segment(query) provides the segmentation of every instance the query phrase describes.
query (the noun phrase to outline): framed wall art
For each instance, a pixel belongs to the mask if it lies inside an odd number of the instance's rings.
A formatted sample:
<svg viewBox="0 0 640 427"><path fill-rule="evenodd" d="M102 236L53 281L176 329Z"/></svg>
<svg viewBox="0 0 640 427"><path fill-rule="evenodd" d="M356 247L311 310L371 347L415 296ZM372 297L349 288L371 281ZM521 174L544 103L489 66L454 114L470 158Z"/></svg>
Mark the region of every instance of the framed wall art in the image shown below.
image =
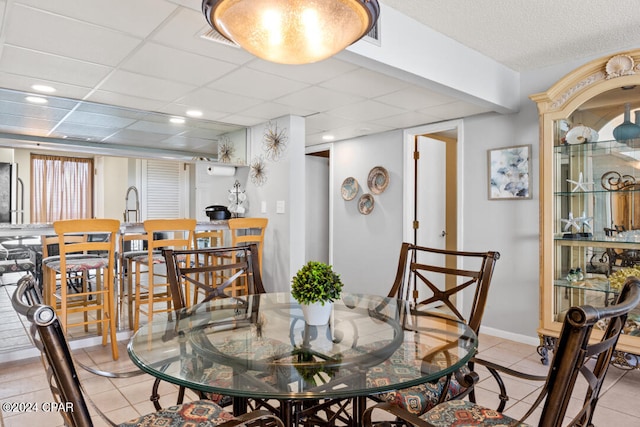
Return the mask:
<svg viewBox="0 0 640 427"><path fill-rule="evenodd" d="M488 150L488 196L490 200L521 199L528 199L532 198L531 189L530 159L532 150L532 145L522 145Z"/></svg>

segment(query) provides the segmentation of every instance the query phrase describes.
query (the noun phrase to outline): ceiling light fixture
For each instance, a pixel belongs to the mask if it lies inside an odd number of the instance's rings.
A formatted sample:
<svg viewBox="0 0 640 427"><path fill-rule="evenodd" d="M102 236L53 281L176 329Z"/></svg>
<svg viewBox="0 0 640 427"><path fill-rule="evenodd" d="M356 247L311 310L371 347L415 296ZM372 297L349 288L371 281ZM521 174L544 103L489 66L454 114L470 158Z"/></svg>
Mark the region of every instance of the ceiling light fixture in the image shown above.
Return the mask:
<svg viewBox="0 0 640 427"><path fill-rule="evenodd" d="M56 92L56 89L50 86L38 84L35 84L31 86L32 89L39 92L48 93L52 93Z"/></svg>
<svg viewBox="0 0 640 427"><path fill-rule="evenodd" d="M188 116L193 117L201 117L203 116L203 112L199 110L187 110L186 113Z"/></svg>
<svg viewBox="0 0 640 427"><path fill-rule="evenodd" d="M256 56L269 61L285 64L303 64L316 62L334 55L361 38L374 26L379 16L380 8L377 0L267 0L260 1L249 0L203 0L202 10L209 24L222 35Z"/></svg>
<svg viewBox="0 0 640 427"><path fill-rule="evenodd" d="M183 124L185 123L185 119L181 117L172 117L168 120L172 123L175 124Z"/></svg>
<svg viewBox="0 0 640 427"><path fill-rule="evenodd" d="M37 96L29 96L25 97L25 100L31 103L38 104L45 104L48 102L46 98L41 97Z"/></svg>

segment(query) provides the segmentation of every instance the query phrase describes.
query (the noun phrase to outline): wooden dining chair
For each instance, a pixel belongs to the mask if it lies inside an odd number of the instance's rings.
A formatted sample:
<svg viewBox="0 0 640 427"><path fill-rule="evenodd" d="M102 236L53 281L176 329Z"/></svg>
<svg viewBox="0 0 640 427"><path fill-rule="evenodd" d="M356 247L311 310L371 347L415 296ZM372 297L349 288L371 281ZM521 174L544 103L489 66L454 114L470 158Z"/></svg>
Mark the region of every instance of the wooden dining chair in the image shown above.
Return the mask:
<svg viewBox="0 0 640 427"><path fill-rule="evenodd" d="M387 402L376 405L367 409L364 414L364 425L367 427L375 425L373 413L378 410L387 412L410 425L421 427L439 427L463 425L484 426L527 426L524 423L543 402L541 415L537 425L541 427L582 426L592 426L592 417L619 337L625 327L628 313L640 304L640 279L631 276L626 281L615 305L598 308L591 306L575 306L569 309L563 323L552 363L544 385L529 410L518 421L498 411L481 406L465 400L454 400L441 403L422 415L417 416L394 404ZM570 402L577 401L576 395L581 395L582 405L570 422L565 419ZM575 387L580 373L586 382L586 387ZM605 330L594 333L594 329L600 329Z"/></svg>
<svg viewBox="0 0 640 427"><path fill-rule="evenodd" d="M411 302L413 315L419 315L423 311L459 320L468 324L477 335L484 312L495 263L501 256L496 251L480 252L459 251L438 249L419 246L404 242L401 247L396 277L388 296L403 299ZM473 392L473 384L466 376L472 370L472 366L465 366L460 370L450 374L435 382L373 396L373 400L382 400L392 402L418 416L442 401L461 398ZM367 381L376 382L385 382L384 378L370 377ZM466 297L464 301L471 301L462 306L460 297L464 291ZM423 361L430 364L434 361ZM420 346L421 342L414 345Z"/></svg>
<svg viewBox="0 0 640 427"><path fill-rule="evenodd" d="M98 332L102 337L102 344L106 345L109 337L114 361L118 359L118 349L116 339L116 311L114 294L116 277L115 252L115 243L120 224L116 219L73 219L53 222L53 226L60 255L44 258L42 264L46 302L56 308L63 330L67 331L69 327L80 326L97 325ZM70 318L75 313L82 314L83 320ZM43 247L51 242L47 239L43 239ZM94 312L94 316L89 316L89 312ZM60 286L56 286L59 278Z"/></svg>
<svg viewBox="0 0 640 427"><path fill-rule="evenodd" d="M146 315L148 321L151 321L154 313L172 312L170 287L165 270L159 267L166 262L160 251L162 248L189 249L193 246L193 236L196 225L196 219L153 219L144 221L143 225L147 238L147 249L145 254L131 258L135 266L134 305L134 320L133 329L138 330L141 315ZM145 281L142 276L146 276Z"/></svg>
<svg viewBox="0 0 640 427"><path fill-rule="evenodd" d="M260 271L262 274L264 237L268 222L268 218L233 218L228 220L228 226L231 232L231 246L237 246L243 243L256 243L258 246Z"/></svg>
<svg viewBox="0 0 640 427"><path fill-rule="evenodd" d="M60 408L67 409L58 411L63 418L65 425L72 427L93 427L91 408L109 425L117 425L122 427L147 426L180 427L188 425L229 427L234 426L247 426L284 427L283 422L267 411L261 410L235 417L230 413L223 410L220 406L209 400L201 400L168 407L157 412L141 416L121 424L114 424L91 399L82 386L64 331L54 309L50 306L42 304L33 276L28 275L21 278L12 299L12 304L15 311L27 317L28 321L34 326L30 329L34 343L41 352L52 394Z"/></svg>

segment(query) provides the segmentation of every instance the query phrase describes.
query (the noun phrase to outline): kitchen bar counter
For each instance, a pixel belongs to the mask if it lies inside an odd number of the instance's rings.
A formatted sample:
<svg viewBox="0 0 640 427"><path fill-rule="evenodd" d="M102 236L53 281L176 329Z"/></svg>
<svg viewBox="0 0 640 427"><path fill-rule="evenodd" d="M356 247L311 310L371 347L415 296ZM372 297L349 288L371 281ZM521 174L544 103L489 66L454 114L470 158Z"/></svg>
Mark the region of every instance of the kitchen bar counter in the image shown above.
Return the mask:
<svg viewBox="0 0 640 427"><path fill-rule="evenodd" d="M36 224L10 224L2 223L0 226L0 237L16 237L14 238L47 235L54 235L53 225L44 223ZM211 221L199 221L195 229L199 231L221 229L228 229L228 220L213 220ZM121 222L121 233L127 233L144 232L143 223L131 223Z"/></svg>

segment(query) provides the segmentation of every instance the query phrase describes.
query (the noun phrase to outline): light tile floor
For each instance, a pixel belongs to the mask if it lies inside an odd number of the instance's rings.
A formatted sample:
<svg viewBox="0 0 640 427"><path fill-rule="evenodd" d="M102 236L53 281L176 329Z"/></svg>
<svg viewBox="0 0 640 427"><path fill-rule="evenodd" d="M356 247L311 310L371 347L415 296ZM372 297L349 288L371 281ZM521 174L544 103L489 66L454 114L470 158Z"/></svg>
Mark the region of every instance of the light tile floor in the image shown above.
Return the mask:
<svg viewBox="0 0 640 427"><path fill-rule="evenodd" d="M16 287L8 285L0 288L0 385L0 403L11 402L33 402L40 403L52 401L43 367L39 358L30 358L2 363L12 349L32 346L24 328L26 321L12 311L9 299ZM146 375L125 379L110 379L98 377L81 370L80 375L86 390L100 410L116 422L122 422L154 410L149 398L154 379ZM611 367L594 418L594 425L601 427L615 426L620 427L640 426L640 408L637 397L640 386L640 370L626 371ZM546 374L546 367L541 364L535 347L486 335L480 335L480 355L485 358L519 370L542 375ZM74 356L84 364L110 371L126 371L136 369L127 357L126 342L120 342L120 360L113 362L109 348L100 346L73 350ZM508 404L506 413L517 418L525 413L535 399L541 385L521 380L504 378L512 399ZM0 412L0 426L7 427L31 425L48 426L61 426L64 422L59 414L40 411L29 413ZM494 408L497 404L497 387L486 371L480 369L481 381L477 388L478 402ZM161 402L166 405L175 401L177 387L163 382L160 390ZM569 415L575 414L580 404L577 397L569 409ZM95 419L95 426L107 426L97 415ZM528 421L535 426L539 410ZM584 390L584 383L577 385L577 391ZM191 394L187 398L195 399L195 395Z"/></svg>

